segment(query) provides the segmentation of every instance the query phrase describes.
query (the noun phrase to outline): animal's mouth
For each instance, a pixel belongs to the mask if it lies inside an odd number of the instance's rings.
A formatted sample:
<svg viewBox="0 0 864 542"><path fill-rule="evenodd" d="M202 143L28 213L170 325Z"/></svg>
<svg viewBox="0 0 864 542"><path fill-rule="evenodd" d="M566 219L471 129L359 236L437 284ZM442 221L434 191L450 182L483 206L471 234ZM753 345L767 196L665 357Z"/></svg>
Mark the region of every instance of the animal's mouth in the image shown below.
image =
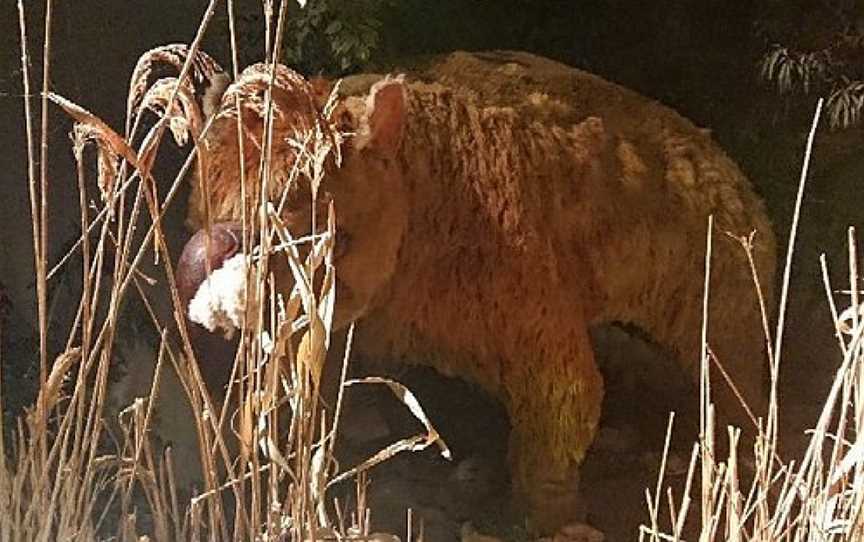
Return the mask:
<svg viewBox="0 0 864 542"><path fill-rule="evenodd" d="M229 334L241 325L240 313L248 300L243 292L245 287L245 272L248 262L237 261L235 257L242 252L242 229L238 223L215 223L207 230L199 230L187 241L177 265L176 278L181 300L189 318L212 332L218 328ZM335 243L331 257L333 262L338 264L350 251L351 237L347 232L337 229ZM337 277L335 282L336 294L342 305L350 307L355 296L351 288ZM315 273L313 290L320 293L325 273ZM355 311L348 310L350 320ZM305 251L301 251L301 258L305 258Z"/></svg>
<svg viewBox="0 0 864 542"><path fill-rule="evenodd" d="M242 248L242 230L239 224L233 223L216 223L208 230L202 229L195 233L186 243L177 264L175 276L181 300L186 305L192 299L207 276L214 271L221 268L227 260L239 253Z"/></svg>

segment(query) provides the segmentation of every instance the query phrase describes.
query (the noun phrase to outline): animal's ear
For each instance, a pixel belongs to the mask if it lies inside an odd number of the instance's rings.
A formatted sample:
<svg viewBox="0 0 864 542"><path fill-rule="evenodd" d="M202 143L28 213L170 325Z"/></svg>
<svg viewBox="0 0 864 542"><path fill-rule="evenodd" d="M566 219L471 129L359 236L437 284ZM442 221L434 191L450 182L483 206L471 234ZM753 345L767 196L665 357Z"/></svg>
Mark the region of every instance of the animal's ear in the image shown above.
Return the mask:
<svg viewBox="0 0 864 542"><path fill-rule="evenodd" d="M205 121L214 114L219 111L222 97L224 93L231 81L229 75L223 72L217 72L206 78L204 91L201 100L202 111Z"/></svg>
<svg viewBox="0 0 864 542"><path fill-rule="evenodd" d="M378 153L388 158L392 158L398 150L401 143L405 123L407 106L404 79L401 75L395 78L387 78L373 85L367 98L365 111L358 134L357 149L367 149Z"/></svg>
<svg viewBox="0 0 864 542"><path fill-rule="evenodd" d="M316 107L321 111L327 103L334 86L332 81L320 76L314 76L309 78L309 81L313 97Z"/></svg>

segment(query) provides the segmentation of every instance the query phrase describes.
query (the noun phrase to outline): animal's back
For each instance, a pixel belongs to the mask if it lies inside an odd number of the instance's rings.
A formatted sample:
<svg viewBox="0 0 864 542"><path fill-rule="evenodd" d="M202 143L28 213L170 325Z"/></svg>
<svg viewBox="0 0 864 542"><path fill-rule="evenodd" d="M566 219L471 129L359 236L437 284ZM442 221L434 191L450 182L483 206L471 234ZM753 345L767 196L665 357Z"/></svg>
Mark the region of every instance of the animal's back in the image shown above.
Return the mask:
<svg viewBox="0 0 864 542"><path fill-rule="evenodd" d="M472 261L472 253L455 249L479 243L497 245L514 239L492 239L478 231L477 217L492 214L495 229L515 229L515 235L540 235L540 250L553 253L555 271L565 296L570 282L580 298L569 301L583 308L590 323L620 321L637 324L688 364L695 363L700 327L707 218L715 216L714 277L715 300L711 315L717 341L711 345L726 357L750 356L761 347L761 327L752 280L743 248L723 233L741 236L757 231L753 254L767 300L771 299L775 247L772 229L763 205L746 177L708 134L670 108L592 74L537 56L522 52L456 53L430 59L408 70L408 87L414 105L402 151L407 183L414 183L413 230L408 232L405 244L425 245L448 245L469 271L497 265L501 274L512 270L513 262ZM363 93L379 77L367 75L345 81L345 94ZM735 338L744 322L754 325L757 338ZM474 261L504 256L494 246L475 250L492 252L474 257ZM472 202L460 202L458 192L473 184ZM445 290L448 273L438 271L436 289ZM448 260L447 256L424 248L430 261ZM424 260L407 273L419 272L431 262ZM535 260L522 272L536 275ZM462 227L446 227L452 220L461 220ZM524 294L531 291L524 277Z"/></svg>

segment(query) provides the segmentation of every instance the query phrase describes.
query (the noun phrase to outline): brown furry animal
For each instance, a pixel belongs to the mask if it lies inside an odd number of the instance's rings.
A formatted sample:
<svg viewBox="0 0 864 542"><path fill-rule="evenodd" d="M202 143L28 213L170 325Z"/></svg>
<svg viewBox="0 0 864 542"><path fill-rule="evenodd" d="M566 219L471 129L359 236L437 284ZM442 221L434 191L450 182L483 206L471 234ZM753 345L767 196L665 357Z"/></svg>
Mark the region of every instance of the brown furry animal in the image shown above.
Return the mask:
<svg viewBox="0 0 864 542"><path fill-rule="evenodd" d="M597 430L604 387L589 342L588 326L606 322L633 323L678 357L683 367L698 378L707 217L713 213L717 232L713 249L709 343L756 412L762 403L764 341L760 313L744 251L721 231L741 236L758 231L754 258L764 286L770 291L774 269L774 238L763 205L740 170L704 132L668 108L587 73L526 53L454 54L433 61L404 80L367 76L346 80L343 99L331 123L322 115L320 95L306 80L284 68L277 69L274 156L268 196L277 201L288 189L289 209L283 217L299 234L308 228L308 188L287 178L298 153L285 139L312 129L341 151L342 167L330 164L322 189L336 204L339 230L350 241L338 265L337 326L360 317L358 348L368 355L431 364L442 372L475 381L505 402L513 425L510 450L514 483L543 526L554 527L566 519L575 491L577 469ZM219 117L203 144L206 193L194 182L188 222L202 228L207 207L213 221L237 221L241 215L234 95L250 99L243 111L248 186L257 187L260 142L262 76L249 72L225 92ZM714 379L717 401L729 420L749 424L733 395L718 377ZM355 134L343 139L344 128Z"/></svg>

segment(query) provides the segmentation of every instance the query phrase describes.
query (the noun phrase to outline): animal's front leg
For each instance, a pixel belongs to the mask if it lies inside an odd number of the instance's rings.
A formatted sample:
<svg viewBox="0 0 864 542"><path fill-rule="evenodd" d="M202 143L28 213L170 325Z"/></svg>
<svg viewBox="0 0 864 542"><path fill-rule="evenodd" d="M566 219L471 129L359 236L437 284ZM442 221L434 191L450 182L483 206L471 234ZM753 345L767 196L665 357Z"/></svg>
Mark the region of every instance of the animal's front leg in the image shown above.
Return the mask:
<svg viewBox="0 0 864 542"><path fill-rule="evenodd" d="M528 510L532 525L542 534L558 532L565 535L565 540L597 540L597 538L572 537L565 532L600 534L592 529L575 529L574 524L584 521L585 511L580 501L579 486L579 468L596 433L603 395L602 377L595 363L586 326L573 326L574 319L571 311L567 328L558 335L552 327L540 335L543 339L528 349L528 358L507 365L506 400L512 424L509 454L516 498ZM532 356L540 355L533 363Z"/></svg>
<svg viewBox="0 0 864 542"><path fill-rule="evenodd" d="M534 433L532 429L514 426L511 436L510 455L517 508L527 510L530 529L537 534L554 536L555 542L600 542L604 539L601 533L586 523L586 506L580 487L580 475L581 461L572 460L562 463L558 453L549 447L548 442L537 440L530 442L521 442L526 434Z"/></svg>

